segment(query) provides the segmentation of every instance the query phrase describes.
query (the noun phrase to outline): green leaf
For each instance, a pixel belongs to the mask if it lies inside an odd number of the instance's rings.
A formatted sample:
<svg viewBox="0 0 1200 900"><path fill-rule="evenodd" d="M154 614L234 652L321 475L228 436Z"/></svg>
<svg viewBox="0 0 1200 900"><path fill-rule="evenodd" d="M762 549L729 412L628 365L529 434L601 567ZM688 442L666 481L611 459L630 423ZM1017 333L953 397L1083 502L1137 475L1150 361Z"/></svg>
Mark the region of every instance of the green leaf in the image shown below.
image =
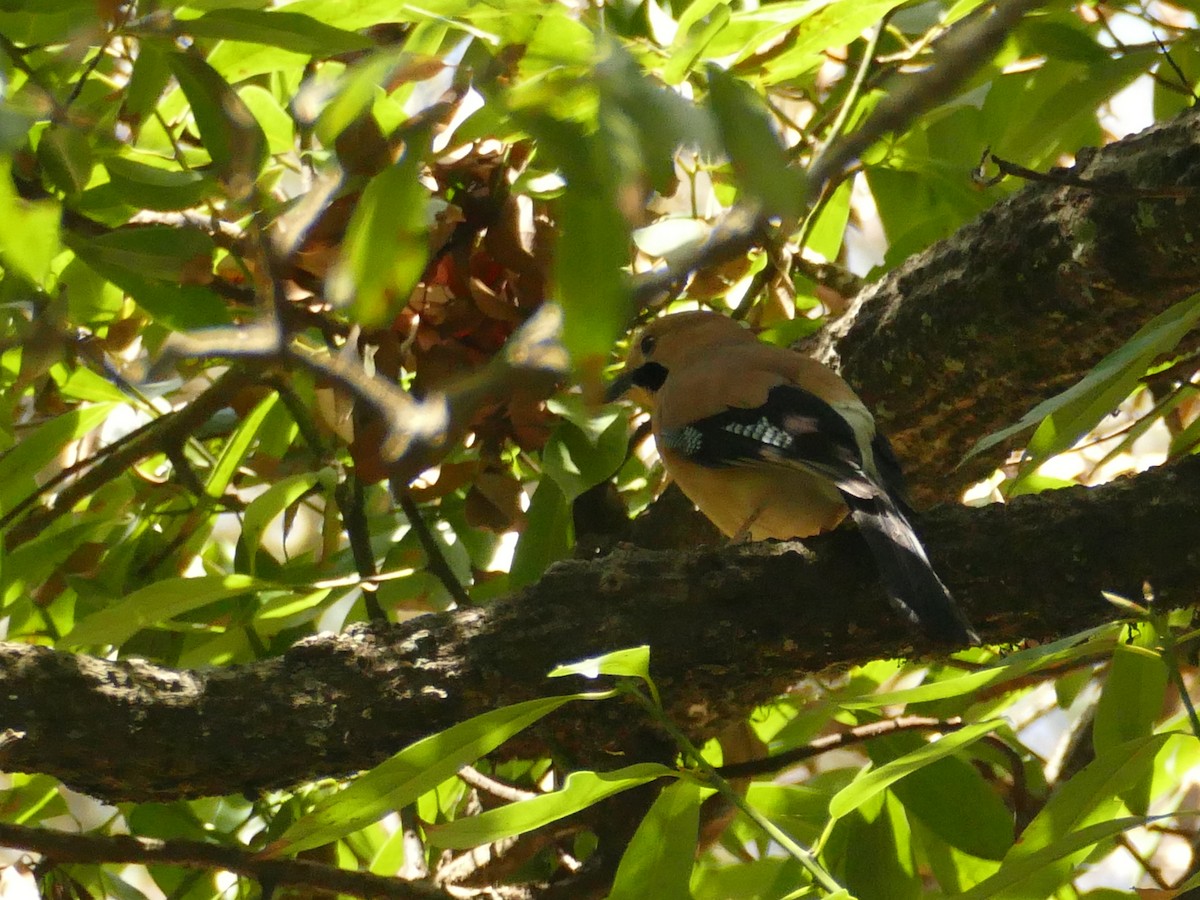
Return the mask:
<svg viewBox="0 0 1200 900"><path fill-rule="evenodd" d="M44 132L38 145L38 158L45 172L58 188L68 194L78 194L88 185L94 164L91 144L87 135L77 128L63 125L53 125Z"/></svg>
<svg viewBox="0 0 1200 900"><path fill-rule="evenodd" d="M650 648L647 644L642 646L612 652L573 663L558 666L548 673L548 677L561 677L571 675L580 675L587 678L595 678L601 675L637 677L649 683L649 670Z"/></svg>
<svg viewBox="0 0 1200 900"><path fill-rule="evenodd" d="M615 199L617 186L612 182L593 184L575 181L559 200L560 231L554 265L554 293L564 309L564 343L577 368L596 379L628 319L631 308L629 292L623 267L628 264L631 244L628 224L622 216Z"/></svg>
<svg viewBox="0 0 1200 900"><path fill-rule="evenodd" d="M199 57L186 53L171 53L168 58L168 63L190 105L201 139L221 177L234 195L239 197L248 190L267 159L267 141L261 127L241 98L213 67Z"/></svg>
<svg viewBox="0 0 1200 900"><path fill-rule="evenodd" d="M197 18L179 22L180 28L195 37L226 39L267 45L320 58L372 49L375 45L373 41L362 35L333 26L304 14L278 10L216 9Z"/></svg>
<svg viewBox="0 0 1200 900"><path fill-rule="evenodd" d="M61 209L58 203L52 200L26 201L18 196L11 177L11 160L0 157L0 223L0 263L37 285L41 285L50 273L51 262L60 250L60 231Z"/></svg>
<svg viewBox="0 0 1200 900"><path fill-rule="evenodd" d="M1016 423L981 439L964 457L965 461L1040 422L1026 449L1027 468L1070 447L1111 412L1131 393L1156 357L1175 347L1200 318L1200 293L1165 310L1145 325L1124 345L1104 358L1077 384L1033 408Z"/></svg>
<svg viewBox="0 0 1200 900"><path fill-rule="evenodd" d="M890 900L915 900L923 895L916 865L908 823L899 802L888 792L879 796L880 802L861 807L856 814L840 822L838 826L847 827L848 850L843 856L845 869L844 882L849 891L856 897L886 897Z"/></svg>
<svg viewBox="0 0 1200 900"><path fill-rule="evenodd" d="M1140 816L1131 816L1096 823L1069 834L1057 841L1004 865L992 876L957 896L961 900L1025 900L1032 897L1053 896L1054 892L1044 893L1042 886L1053 882L1058 885L1065 884L1075 873L1075 864L1071 861L1082 859L1092 847L1133 828L1145 825L1148 820ZM1046 878L1048 871L1052 877Z"/></svg>
<svg viewBox="0 0 1200 900"><path fill-rule="evenodd" d="M551 479L544 479L537 486L527 511L526 524L515 549L510 572L510 585L514 589L530 584L537 580L551 563L566 556L573 541L571 508L562 492Z"/></svg>
<svg viewBox="0 0 1200 900"><path fill-rule="evenodd" d="M122 117L126 119L140 120L150 115L161 98L169 82L171 74L167 59L168 53L151 41L143 41L139 45L129 82L124 93L122 107Z"/></svg>
<svg viewBox="0 0 1200 900"><path fill-rule="evenodd" d="M561 421L552 434L542 452L542 460L545 473L558 485L569 502L573 502L582 493L612 476L625 460L628 442L626 416L615 406L607 409L590 422L586 431L569 421Z"/></svg>
<svg viewBox="0 0 1200 900"><path fill-rule="evenodd" d="M121 645L139 631L214 602L271 587L248 576L235 574L164 579L137 590L110 606L83 618L60 642L60 648L78 648L101 645Z"/></svg>
<svg viewBox="0 0 1200 900"><path fill-rule="evenodd" d="M89 240L73 234L68 236L68 244L82 259L102 274L114 268L122 269L141 277L171 282L206 283L212 279L212 262L215 246L212 237L198 229L158 225L114 229Z"/></svg>
<svg viewBox="0 0 1200 900"><path fill-rule="evenodd" d="M1160 734L1127 742L1098 757L1057 789L1006 855L996 875L977 886L965 896L990 897L1048 897L1069 880L1089 847L1113 832L1105 833L1103 827L1122 805L1118 796L1140 782L1153 767L1155 759L1172 735ZM1098 838L1090 839L1089 827L1095 828Z"/></svg>
<svg viewBox="0 0 1200 900"><path fill-rule="evenodd" d="M272 520L331 474L329 469L322 472L306 472L288 476L274 483L265 491L248 504L243 514L241 540L247 552L249 573L254 574L258 546L266 529Z"/></svg>
<svg viewBox="0 0 1200 900"><path fill-rule="evenodd" d="M1167 667L1160 653L1144 647L1120 643L1114 651L1107 678L1097 707L1093 729L1093 745L1097 755L1101 755L1128 741L1149 736L1161 712L1168 681Z"/></svg>
<svg viewBox="0 0 1200 900"><path fill-rule="evenodd" d="M661 705L657 688L650 676L650 648L647 644L642 646L615 651L596 657L589 658L572 664L560 665L548 673L548 677L560 677L570 675L580 675L587 678L595 678L601 675L633 677L641 679L647 686L656 705Z"/></svg>
<svg viewBox="0 0 1200 900"><path fill-rule="evenodd" d="M198 205L206 198L217 193L217 184L213 178L201 170L183 170L139 162L131 158L118 156L104 160L112 185L123 201L140 208L164 211L187 209ZM176 166L173 162L163 161L164 165Z"/></svg>
<svg viewBox="0 0 1200 900"><path fill-rule="evenodd" d="M926 744L917 750L875 769L867 771L852 782L831 799L829 810L831 818L839 818L848 814L893 784L934 761L951 755L1004 725L1002 720L992 720L971 725Z"/></svg>
<svg viewBox="0 0 1200 900"><path fill-rule="evenodd" d="M245 416L223 447L221 454L213 468L205 485L206 490L211 497L218 498L224 494L258 434L263 422L279 399L279 394L271 393L258 403L252 411Z"/></svg>
<svg viewBox="0 0 1200 900"><path fill-rule="evenodd" d="M958 757L948 756L925 765L891 785L891 791L900 802L934 834L948 844L976 857L992 860L1000 860L1012 845L1015 837L1013 816L1003 801L974 765ZM921 749L926 743L916 734L898 734L871 741L867 748L874 761L900 758L906 753Z"/></svg>
<svg viewBox="0 0 1200 900"><path fill-rule="evenodd" d="M806 201L806 182L802 171L791 166L787 153L773 125L762 100L752 89L714 64L708 68L709 100L725 148L740 186L767 213L792 220L800 215Z"/></svg>
<svg viewBox="0 0 1200 900"><path fill-rule="evenodd" d="M840 704L848 709L877 709L893 705L919 703L971 695L983 689L1022 677L1028 673L1108 652L1115 646L1120 626L1113 622L1053 642L1009 655L997 664L983 669L949 677L912 688L869 695L860 699L845 700Z"/></svg>
<svg viewBox="0 0 1200 900"><path fill-rule="evenodd" d="M1093 746L1097 757L1113 752L1118 746L1133 740L1149 737L1161 713L1169 676L1166 663L1160 654L1143 646L1119 644L1115 650L1096 710L1092 733ZM1149 803L1151 772L1122 796L1131 813L1146 814Z"/></svg>
<svg viewBox="0 0 1200 900"><path fill-rule="evenodd" d="M449 823L425 826L426 835L432 845L445 849L466 849L530 831L589 807L605 798L660 778L677 776L677 770L655 763L643 763L608 772L577 771L568 775L560 789L551 793L512 803L472 816L457 819Z"/></svg>
<svg viewBox="0 0 1200 900"><path fill-rule="evenodd" d="M34 478L38 473L61 455L67 445L101 425L118 405L111 403L101 403L70 410L51 419L20 439L0 460L0 510L8 511L35 490Z"/></svg>
<svg viewBox="0 0 1200 900"><path fill-rule="evenodd" d="M410 142L402 159L371 179L353 213L339 259L329 277L328 294L333 302L349 306L352 317L364 326L373 327L384 325L406 304L424 269L428 255L428 242L425 218L431 195L419 180L423 161L415 144Z"/></svg>
<svg viewBox="0 0 1200 900"><path fill-rule="evenodd" d="M698 833L701 790L699 785L687 779L681 779L663 789L642 821L623 853L607 900L642 900L647 897L659 900L691 900L689 885L695 858Z"/></svg>
<svg viewBox="0 0 1200 900"><path fill-rule="evenodd" d="M517 733L566 703L578 699L603 699L611 694L576 694L528 701L488 712L417 742L353 781L347 788L319 802L315 808L292 824L283 835L262 852L267 856L298 853L342 838L409 804Z"/></svg>
<svg viewBox="0 0 1200 900"><path fill-rule="evenodd" d="M724 29L732 14L728 5L710 0L695 0L679 19L676 37L670 49L668 61L661 76L667 84L676 85L682 82L691 72L716 36ZM694 27L711 12L711 18L698 29Z"/></svg>

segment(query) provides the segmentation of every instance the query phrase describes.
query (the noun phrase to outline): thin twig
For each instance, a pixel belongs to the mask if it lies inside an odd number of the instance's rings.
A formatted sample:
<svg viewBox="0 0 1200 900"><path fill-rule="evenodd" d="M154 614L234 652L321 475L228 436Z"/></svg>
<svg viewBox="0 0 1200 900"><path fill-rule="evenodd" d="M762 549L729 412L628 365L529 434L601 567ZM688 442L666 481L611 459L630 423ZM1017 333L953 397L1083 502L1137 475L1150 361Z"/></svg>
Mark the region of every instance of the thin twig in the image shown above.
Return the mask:
<svg viewBox="0 0 1200 900"><path fill-rule="evenodd" d="M353 557L360 579L360 588L369 619L376 622L388 622L387 616L379 602L376 583L372 580L378 575L375 557L370 542L370 531L365 509L364 485L353 472L348 472L345 478L335 486L334 495L339 508Z"/></svg>
<svg viewBox="0 0 1200 900"><path fill-rule="evenodd" d="M224 407L246 378L245 374L231 369L187 405L158 419L134 433L136 437L122 444L118 449L102 459L59 493L53 505L34 512L12 530L11 541L20 543L39 533L75 506L80 500L96 491L144 458L162 450L163 445L180 442L192 434L217 411ZM6 516L5 523L11 520Z"/></svg>
<svg viewBox="0 0 1200 900"><path fill-rule="evenodd" d="M903 716L898 718L869 723L852 728L845 732L819 737L803 747L765 758L736 763L720 767L715 771L724 778L731 779L774 773L784 768L828 752L861 743L882 736L911 730L946 732L958 730L964 723L960 718L944 719L916 716Z"/></svg>
<svg viewBox="0 0 1200 900"><path fill-rule="evenodd" d="M474 605L465 589L454 574L442 550L426 524L418 506L404 486L393 482L393 492L416 535L425 553L428 568L447 590L461 609Z"/></svg>
<svg viewBox="0 0 1200 900"><path fill-rule="evenodd" d="M992 55L1026 12L1041 4L1039 0L999 0L990 15L984 13L959 22L937 41L933 65L922 73L906 78L896 90L886 95L857 130L831 143L810 166L805 207L822 192L827 184L837 179L873 144L888 132L901 133L915 120L947 96ZM692 271L732 259L769 240L770 220L755 208L738 206L730 210L713 230L708 240L687 254L637 277L632 288L633 299L639 310L682 283Z"/></svg>
<svg viewBox="0 0 1200 900"><path fill-rule="evenodd" d="M497 780L480 772L472 766L465 766L457 772L459 777L467 784L476 789L508 802L518 802L540 796L535 792L526 790Z"/></svg>
<svg viewBox="0 0 1200 900"><path fill-rule="evenodd" d="M188 840L163 840L124 835L105 836L78 834L0 823L0 845L41 854L57 863L141 863L151 865L164 864L206 869L221 869L274 885L295 885L341 893L357 897L384 897L402 900L446 900L453 895L433 886L344 869L299 859L263 859L244 849Z"/></svg>
<svg viewBox="0 0 1200 900"><path fill-rule="evenodd" d="M1117 843L1131 855L1156 885L1163 890L1169 890L1172 886L1165 878L1161 870L1151 860L1144 856L1132 842L1126 833L1120 833L1117 837Z"/></svg>
<svg viewBox="0 0 1200 900"><path fill-rule="evenodd" d="M983 186L992 186L1006 176L1017 177L1030 181L1065 187L1072 187L1104 194L1141 199L1186 199L1194 196L1197 192L1189 187L1138 188L1124 183L1108 183L1074 175L1065 169L1046 173L1036 171L999 157L988 149L984 153L984 161L990 161L998 167L999 175L989 178L978 179Z"/></svg>

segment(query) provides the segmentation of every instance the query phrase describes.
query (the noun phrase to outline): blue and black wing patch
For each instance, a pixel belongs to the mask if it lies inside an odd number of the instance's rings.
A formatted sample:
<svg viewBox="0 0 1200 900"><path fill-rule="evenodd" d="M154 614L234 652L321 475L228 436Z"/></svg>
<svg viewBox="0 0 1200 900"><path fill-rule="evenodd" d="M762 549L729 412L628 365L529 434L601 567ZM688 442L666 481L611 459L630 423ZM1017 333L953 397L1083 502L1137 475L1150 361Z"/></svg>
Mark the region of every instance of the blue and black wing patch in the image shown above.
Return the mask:
<svg viewBox="0 0 1200 900"><path fill-rule="evenodd" d="M875 476L869 473L851 425L833 407L813 394L793 385L781 385L770 390L766 403L754 409L730 409L661 434L668 447L697 464L713 468L760 463L796 466L829 479L838 489L872 552L887 594L898 610L937 638L954 644L980 642L933 568L908 516L912 514L905 500L901 470L886 439L877 434L871 444Z"/></svg>
<svg viewBox="0 0 1200 900"><path fill-rule="evenodd" d="M753 409L733 408L675 429L664 430L662 436L668 447L699 465L715 468L758 462L795 465L812 470L828 478L841 488L861 492L861 483L865 478L861 453L851 426L827 403L808 391L789 385L780 385L769 391L766 404Z"/></svg>

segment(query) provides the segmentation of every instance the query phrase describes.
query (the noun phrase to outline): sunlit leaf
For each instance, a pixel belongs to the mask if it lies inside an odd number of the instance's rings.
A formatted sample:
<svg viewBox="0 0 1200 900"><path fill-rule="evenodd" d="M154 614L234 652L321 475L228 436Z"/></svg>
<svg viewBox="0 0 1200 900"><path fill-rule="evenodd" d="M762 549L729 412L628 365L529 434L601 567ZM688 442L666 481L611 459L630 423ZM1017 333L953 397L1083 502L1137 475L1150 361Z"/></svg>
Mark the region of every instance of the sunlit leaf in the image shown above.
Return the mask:
<svg viewBox="0 0 1200 900"><path fill-rule="evenodd" d="M530 725L571 700L600 698L607 695L577 694L528 701L488 712L417 742L353 781L348 787L318 803L314 809L299 819L264 852L268 855L293 854L334 841L366 826L392 811L403 807Z"/></svg>
<svg viewBox="0 0 1200 900"><path fill-rule="evenodd" d="M657 763L642 763L609 772L576 771L568 775L560 789L551 793L515 802L472 816L461 818L448 823L425 826L430 843L440 848L463 849L488 843L513 835L525 833L589 807L605 798L662 777L676 776L675 770Z"/></svg>
<svg viewBox="0 0 1200 900"><path fill-rule="evenodd" d="M69 444L101 425L117 406L111 403L100 403L70 410L52 418L32 431L23 435L18 443L0 457L0 509L8 510L34 490L34 476L61 455Z"/></svg>
<svg viewBox="0 0 1200 900"><path fill-rule="evenodd" d="M221 38L268 45L317 57L328 57L372 48L375 44L369 38L331 25L305 14L283 10L271 10L220 8L209 11L200 17L181 21L180 27L194 37Z"/></svg>
<svg viewBox="0 0 1200 900"><path fill-rule="evenodd" d="M970 725L952 733L946 734L916 750L875 769L866 772L832 798L829 810L831 817L838 818L848 814L894 783L934 761L951 755L1004 725L999 719Z"/></svg>
<svg viewBox="0 0 1200 900"><path fill-rule="evenodd" d="M238 197L246 191L266 160L267 142L261 127L242 99L214 68L198 56L185 53L173 53L168 58L168 63L188 100L202 140L215 166Z"/></svg>
<svg viewBox="0 0 1200 900"><path fill-rule="evenodd" d="M147 585L99 611L81 619L75 627L61 642L64 647L77 648L101 645L119 645L144 628L150 627L214 602L269 587L245 575L218 575L193 578L169 578Z"/></svg>
<svg viewBox="0 0 1200 900"><path fill-rule="evenodd" d="M1026 448L1026 458L1031 461L1043 460L1071 446L1128 396L1157 356L1175 346L1200 318L1200 293L1169 308L1152 319L1121 347L1101 360L1083 379L1070 388L1036 406L1015 423L978 441L964 459L968 459L1033 426L1038 425Z"/></svg>
<svg viewBox="0 0 1200 900"><path fill-rule="evenodd" d="M352 217L342 249L342 254L329 280L329 298L346 306L356 321L371 326L382 325L406 303L424 268L428 253L425 219L430 194L419 180L422 161L415 146L410 145L401 160L374 177L365 189Z"/></svg>
<svg viewBox="0 0 1200 900"><path fill-rule="evenodd" d="M5 224L0 230L0 263L39 285L49 274L51 261L59 251L59 229L61 210L57 201L45 200L32 202L21 199L14 189L11 176L11 162L0 157L0 220Z"/></svg>
<svg viewBox="0 0 1200 900"><path fill-rule="evenodd" d="M690 780L682 779L664 788L642 821L622 856L609 896L609 900L640 900L651 897L667 900L690 900L689 882L695 858L702 788Z"/></svg>

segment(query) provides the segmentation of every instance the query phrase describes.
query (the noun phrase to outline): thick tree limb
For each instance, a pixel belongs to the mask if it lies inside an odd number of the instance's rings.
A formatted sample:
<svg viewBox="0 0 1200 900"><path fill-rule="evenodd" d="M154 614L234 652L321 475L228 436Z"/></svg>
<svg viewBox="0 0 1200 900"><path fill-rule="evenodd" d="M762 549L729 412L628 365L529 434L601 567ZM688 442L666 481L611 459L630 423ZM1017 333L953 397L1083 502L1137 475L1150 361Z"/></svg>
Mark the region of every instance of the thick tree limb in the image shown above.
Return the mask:
<svg viewBox="0 0 1200 900"><path fill-rule="evenodd" d="M201 672L177 671L135 660L107 661L18 644L0 644L0 726L25 733L0 749L3 768L52 773L75 787L108 799L164 799L270 788L368 767L410 742L500 705L577 688L544 676L556 664L647 642L652 648L653 671L671 716L696 737L709 735L785 689L801 674L888 656L939 650L888 609L860 536L848 529L800 545L763 543L679 552L622 550L601 559L559 563L537 584L488 608L425 616L400 626L359 628L304 640L281 657L249 665ZM1102 589L1140 599L1144 579L1166 605L1193 604L1200 581L1200 459L1093 489L1068 489L1020 499L1007 506L941 509L924 520L924 531L935 562L988 642L1062 635L1114 618ZM632 706L614 700L570 704L544 724L506 745L506 753L544 753L549 745L589 766L622 765L633 755L654 754L650 729Z"/></svg>
<svg viewBox="0 0 1200 900"><path fill-rule="evenodd" d="M1175 119L1095 151L1081 151L1068 177L1103 184L1104 191L1040 182L1026 186L947 239L914 256L859 296L849 314L819 337L815 353L824 360L839 362L843 373L876 412L906 466L917 501L952 500L963 486L985 475L1005 458L1003 446L954 469L979 438L1012 422L1038 402L1072 384L1156 314L1200 289L1200 258L1193 243L1200 230L1200 109L1193 108ZM1175 191L1180 196L1150 197L1148 192Z"/></svg>

